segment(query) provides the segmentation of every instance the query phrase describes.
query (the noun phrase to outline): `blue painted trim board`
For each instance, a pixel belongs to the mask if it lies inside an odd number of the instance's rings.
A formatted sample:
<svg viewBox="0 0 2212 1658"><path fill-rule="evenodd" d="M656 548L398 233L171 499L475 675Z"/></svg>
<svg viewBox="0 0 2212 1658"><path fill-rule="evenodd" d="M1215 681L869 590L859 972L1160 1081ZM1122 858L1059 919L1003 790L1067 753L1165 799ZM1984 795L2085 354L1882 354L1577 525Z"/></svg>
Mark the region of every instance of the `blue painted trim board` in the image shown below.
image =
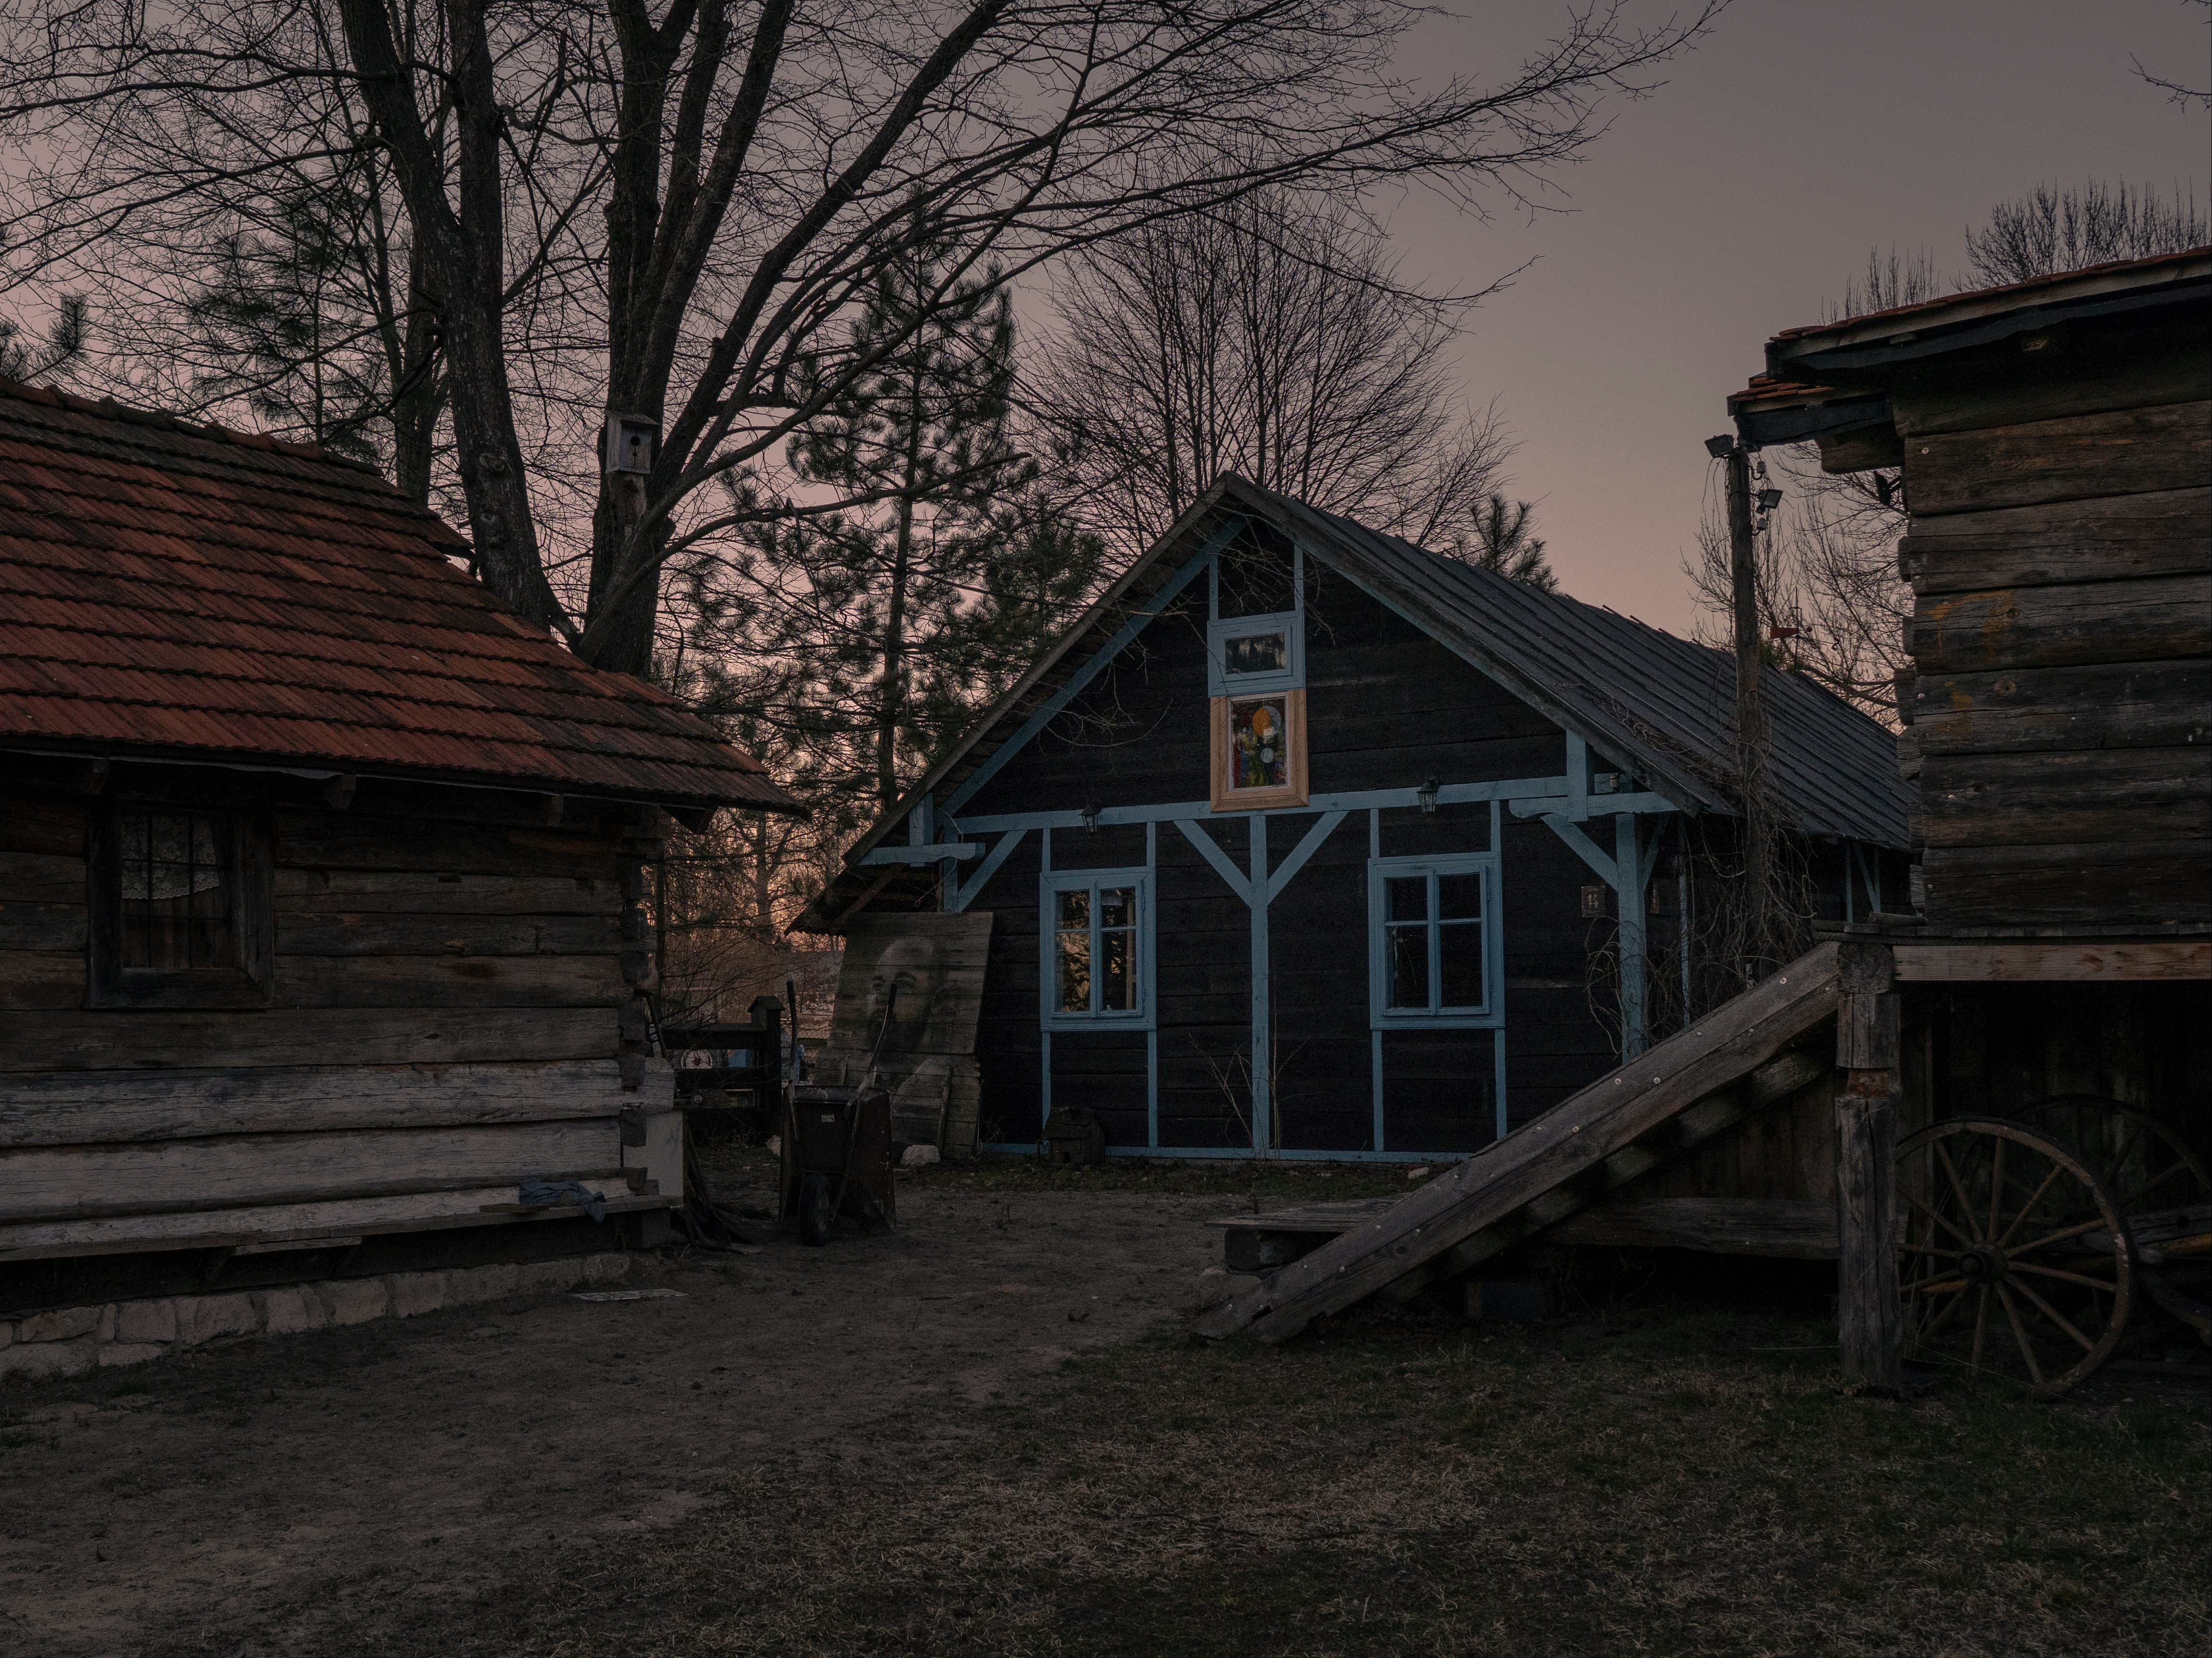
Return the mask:
<svg viewBox="0 0 2212 1658"><path fill-rule="evenodd" d="M1097 818L1102 825L1308 816L1331 811L1415 808L1419 804L1417 788L1361 791L1313 796L1305 805L1217 814L1206 800L1102 808ZM1559 811L1565 794L1565 780L1557 776L1441 785L1437 796L1440 805L1506 801L1514 805L1516 816L1526 817ZM974 816L957 820L961 834L989 835L1018 829L1084 828L1080 811L1068 811ZM1671 812L1678 809L1662 797L1646 793L1608 799L1607 811Z"/></svg>
<svg viewBox="0 0 2212 1658"><path fill-rule="evenodd" d="M1129 618L1108 641L1073 674L1067 683L945 801L942 810L951 815L973 797L1010 761L1066 708L1200 571L1209 569L1215 557L1244 527L1243 518L1232 518L1219 526L1206 545L1162 587L1146 600L1149 610Z"/></svg>

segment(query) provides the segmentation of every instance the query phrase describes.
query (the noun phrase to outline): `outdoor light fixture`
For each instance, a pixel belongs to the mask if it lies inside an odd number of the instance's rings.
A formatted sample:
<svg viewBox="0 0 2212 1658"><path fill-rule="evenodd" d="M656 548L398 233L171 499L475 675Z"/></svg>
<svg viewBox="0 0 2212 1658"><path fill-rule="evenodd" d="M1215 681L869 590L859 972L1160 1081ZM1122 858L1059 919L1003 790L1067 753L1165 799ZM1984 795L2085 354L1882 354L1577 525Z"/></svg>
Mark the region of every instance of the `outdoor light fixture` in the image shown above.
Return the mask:
<svg viewBox="0 0 2212 1658"><path fill-rule="evenodd" d="M1768 487L1758 491L1756 496L1757 503L1761 510L1771 512L1778 507L1784 493L1778 488Z"/></svg>
<svg viewBox="0 0 2212 1658"><path fill-rule="evenodd" d="M1731 435L1723 434L1708 438L1705 441L1705 446L1711 458L1724 459L1729 458L1735 447L1735 440Z"/></svg>
<svg viewBox="0 0 2212 1658"><path fill-rule="evenodd" d="M1416 789L1416 798L1421 812L1432 814L1437 810L1439 781L1434 775L1425 778Z"/></svg>
<svg viewBox="0 0 2212 1658"><path fill-rule="evenodd" d="M1080 815L1086 834L1094 835L1098 831L1101 806L1097 802L1087 799L1081 808Z"/></svg>

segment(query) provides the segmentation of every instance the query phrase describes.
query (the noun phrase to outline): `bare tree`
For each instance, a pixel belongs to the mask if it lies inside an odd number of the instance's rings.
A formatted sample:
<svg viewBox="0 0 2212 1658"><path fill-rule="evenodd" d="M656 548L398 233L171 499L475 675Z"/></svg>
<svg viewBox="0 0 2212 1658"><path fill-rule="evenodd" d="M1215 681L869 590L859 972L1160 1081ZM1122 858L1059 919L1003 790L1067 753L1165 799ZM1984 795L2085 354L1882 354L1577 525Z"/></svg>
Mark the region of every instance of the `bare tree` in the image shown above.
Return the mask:
<svg viewBox="0 0 2212 1658"><path fill-rule="evenodd" d="M1896 544L1906 525L1903 498L1893 472L1833 476L1822 471L1815 446L1806 443L1767 452L1753 462L1755 486L1781 489L1776 507L1759 513L1755 590L1763 656L1769 665L1803 674L1884 724L1896 726L1894 677L1910 664L1905 645L1913 604L1911 591L1898 574ZM1726 525L1716 507L1701 526L1696 554L1683 562L1699 611L1695 630L1701 641L1728 648L1733 597Z"/></svg>
<svg viewBox="0 0 2212 1658"><path fill-rule="evenodd" d="M588 660L638 671L648 665L665 561L758 519L814 509L772 490L733 501L706 486L763 465L872 363L853 355L802 390L796 372L826 331L915 240L959 244L969 262L946 271L946 295L992 262L1010 279L1064 252L1291 181L1348 197L1382 178L1425 179L1473 206L1580 152L1598 131L1594 110L1693 40L1719 0L1642 27L1620 0L1597 0L1495 86L1454 79L1424 89L1392 70L1393 53L1427 12L1396 0L975 0L967 6L866 1L804 14L793 0L674 0L657 21L639 0L182 0L153 20L129 0L32 0L0 28L0 118L31 161L10 183L4 222L17 281L127 242L142 211L206 191L238 191L276 154L336 153L327 126L297 138L282 124L298 86L342 86L390 168L442 361L457 477L484 578L527 616L560 630ZM612 412L660 421L662 438L642 488L601 476L594 435ZM562 450L574 519L537 511L531 463ZM576 561L588 571L580 600L564 605L548 574ZM1211 158L1159 183L1162 156ZM203 156L210 128L229 137L233 151Z"/></svg>
<svg viewBox="0 0 2212 1658"><path fill-rule="evenodd" d="M2152 87L2168 94L2168 101L2181 103L2185 106L2192 104L2212 109L2212 81L2198 86L2155 75L2145 68L2139 58L2131 58L2131 64L2138 77ZM2182 0L2184 3L2212 12L2212 0ZM2200 57L2197 66L2202 69L2203 61Z"/></svg>
<svg viewBox="0 0 2212 1658"><path fill-rule="evenodd" d="M2208 241L2208 227L2192 194L2185 200L2178 188L2171 199L2162 199L2148 189L2132 192L2124 182L2115 188L2094 180L2061 191L2040 183L2023 199L1994 206L1987 225L1966 232L1966 255L1974 281L1960 287L2002 286L2101 264L2183 252Z"/></svg>
<svg viewBox="0 0 2212 1658"><path fill-rule="evenodd" d="M1473 513L1510 446L1493 410L1468 411L1460 404L1442 354L1470 299L1431 297L1401 284L1382 236L1362 222L1351 205L1271 188L1204 214L1152 223L1073 257L1054 286L1058 334L1031 388L1030 404L1067 449L1075 497L1127 556L1151 544L1219 476L1227 472L1421 542Z"/></svg>

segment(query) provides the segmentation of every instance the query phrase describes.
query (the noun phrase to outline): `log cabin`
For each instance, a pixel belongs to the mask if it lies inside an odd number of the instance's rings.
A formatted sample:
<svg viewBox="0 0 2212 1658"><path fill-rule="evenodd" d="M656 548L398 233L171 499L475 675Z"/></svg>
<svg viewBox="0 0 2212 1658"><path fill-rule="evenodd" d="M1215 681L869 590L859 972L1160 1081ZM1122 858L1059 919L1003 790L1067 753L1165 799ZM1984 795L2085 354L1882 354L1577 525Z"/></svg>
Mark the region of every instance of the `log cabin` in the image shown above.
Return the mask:
<svg viewBox="0 0 2212 1658"><path fill-rule="evenodd" d="M1467 1156L1506 1135L1714 999L1714 935L1729 906L1733 661L1628 617L1449 559L1232 477L1219 482L858 845L799 925L827 932L915 911L992 915L975 1045L984 1149L1036 1150L1055 1119L1099 1125L1111 1155L1425 1161ZM1806 906L1838 922L1906 902L1906 788L1888 731L1796 672L1765 670L1782 808L1803 852Z"/></svg>
<svg viewBox="0 0 2212 1658"><path fill-rule="evenodd" d="M1369 1294L1402 1299L1474 1272L1524 1242L1649 1246L1835 1261L1841 1359L1847 1376L1883 1392L1942 1376L1985 1375L2053 1392L2088 1376L2141 1330L2154 1360L2175 1334L2212 1333L2212 248L2074 272L1781 333L1767 342L1765 371L1728 400L1735 429L1715 452L1812 440L1832 473L1876 471L1908 512L1899 566L1913 594L1899 763L1914 786L1911 835L1924 860L1919 909L1846 918L1805 957L1678 1031L1443 1178L1381 1212L1303 1218L1302 1248L1200 1325L1279 1340Z"/></svg>
<svg viewBox="0 0 2212 1658"><path fill-rule="evenodd" d="M680 1127L667 1066L650 1051L648 872L676 823L700 826L716 810L794 811L761 767L651 685L584 665L469 574L470 545L368 469L313 448L0 383L0 1347L17 1315L301 1282L583 1255L662 1236L683 1195ZM523 1181L579 1182L605 1203L523 1206Z"/></svg>

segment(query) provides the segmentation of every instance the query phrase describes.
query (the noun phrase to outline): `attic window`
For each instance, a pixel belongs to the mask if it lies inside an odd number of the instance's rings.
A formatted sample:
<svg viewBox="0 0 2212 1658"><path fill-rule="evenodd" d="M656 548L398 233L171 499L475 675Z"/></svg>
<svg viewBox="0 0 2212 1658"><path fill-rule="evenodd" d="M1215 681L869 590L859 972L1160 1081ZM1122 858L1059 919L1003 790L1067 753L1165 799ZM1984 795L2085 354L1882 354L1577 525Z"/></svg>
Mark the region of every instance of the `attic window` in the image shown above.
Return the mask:
<svg viewBox="0 0 2212 1658"><path fill-rule="evenodd" d="M1279 554L1231 550L1218 558L1211 575L1208 632L1208 695L1214 697L1302 689L1304 683L1303 551L1291 547Z"/></svg>
<svg viewBox="0 0 2212 1658"><path fill-rule="evenodd" d="M273 926L269 891L268 828L258 811L193 803L120 801L110 805L99 823L88 877L90 1000L96 1007L226 1008L265 1006L270 992Z"/></svg>

